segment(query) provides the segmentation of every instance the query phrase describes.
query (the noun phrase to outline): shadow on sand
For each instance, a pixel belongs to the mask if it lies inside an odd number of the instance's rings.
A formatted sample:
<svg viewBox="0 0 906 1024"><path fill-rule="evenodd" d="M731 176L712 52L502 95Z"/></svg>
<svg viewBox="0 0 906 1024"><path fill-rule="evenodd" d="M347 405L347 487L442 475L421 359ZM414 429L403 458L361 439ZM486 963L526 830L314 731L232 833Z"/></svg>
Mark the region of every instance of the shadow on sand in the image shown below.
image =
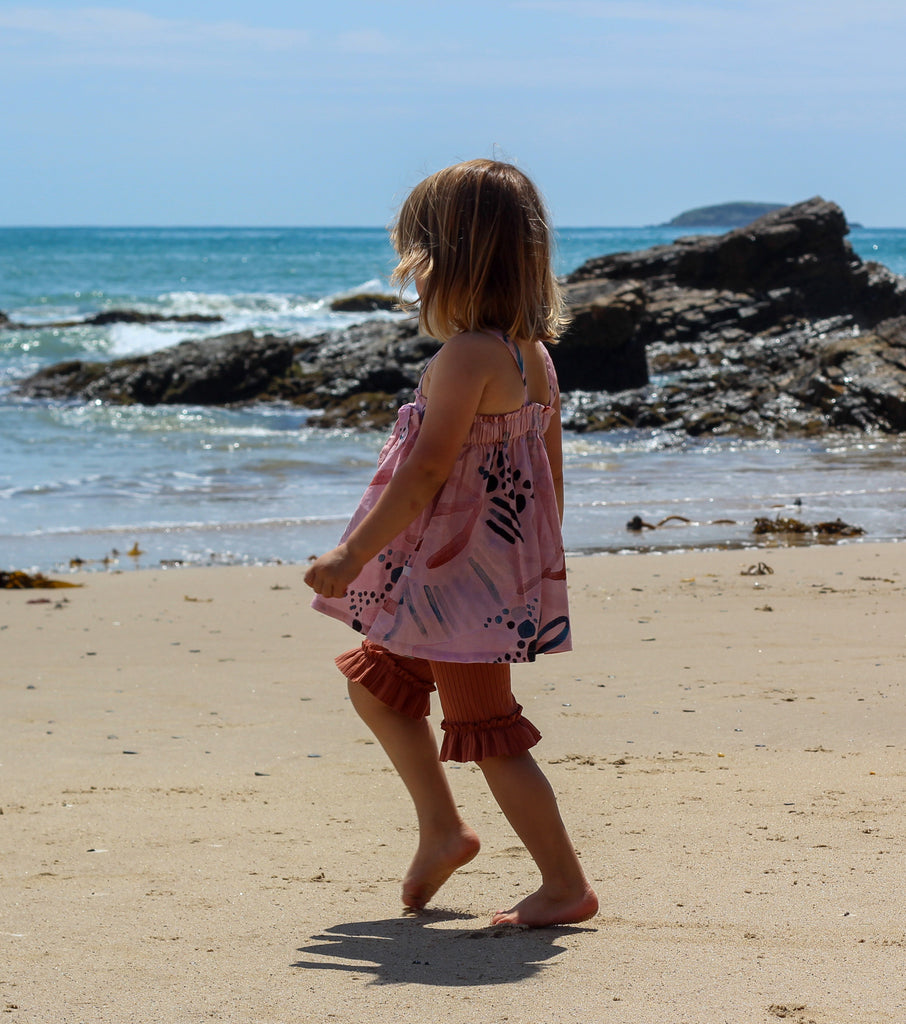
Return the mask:
<svg viewBox="0 0 906 1024"><path fill-rule="evenodd" d="M557 939L590 929L571 926L530 930L508 926L454 929L431 927L441 922L475 920L466 915L440 910L431 910L383 920L338 924L313 937L311 944L301 947L298 952L312 956L291 965L303 969L347 971L356 974L372 974L374 984L416 984L442 986L473 986L516 982L535 976L548 966L548 961L566 951L566 947L557 944Z"/></svg>

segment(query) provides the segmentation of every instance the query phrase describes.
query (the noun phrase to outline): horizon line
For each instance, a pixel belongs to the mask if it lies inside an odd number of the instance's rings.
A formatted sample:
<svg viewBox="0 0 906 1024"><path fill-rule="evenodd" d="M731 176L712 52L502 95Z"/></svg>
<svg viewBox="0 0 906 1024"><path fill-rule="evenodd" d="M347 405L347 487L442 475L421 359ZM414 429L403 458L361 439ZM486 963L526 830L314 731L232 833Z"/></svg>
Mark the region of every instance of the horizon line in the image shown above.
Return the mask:
<svg viewBox="0 0 906 1024"><path fill-rule="evenodd" d="M386 225L350 224L231 224L227 223L193 224L168 223L164 224L142 223L103 224L97 223L49 224L0 224L0 230L212 230L347 230L388 231ZM614 230L667 228L671 227L699 230L703 229L734 230L733 225L675 225L667 222L640 224L636 223L618 224L575 224L553 225L553 231L584 230ZM848 222L850 228L860 230L906 230L906 225L886 224L882 226Z"/></svg>

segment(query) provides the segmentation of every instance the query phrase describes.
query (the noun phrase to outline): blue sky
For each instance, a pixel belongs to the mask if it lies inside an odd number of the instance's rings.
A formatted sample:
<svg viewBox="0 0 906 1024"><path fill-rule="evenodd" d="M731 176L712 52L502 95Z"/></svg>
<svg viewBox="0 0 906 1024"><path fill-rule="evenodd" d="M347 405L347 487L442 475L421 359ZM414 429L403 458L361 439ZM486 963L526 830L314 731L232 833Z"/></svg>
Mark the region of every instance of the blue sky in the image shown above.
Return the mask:
<svg viewBox="0 0 906 1024"><path fill-rule="evenodd" d="M539 181L559 226L641 225L661 222L690 207L732 200L792 202L818 194L841 204L850 219L872 226L906 226L906 3L902 0L548 0L420 0L256 1L128 0L91 6L54 2L31 5L0 2L0 224L382 225L407 190L425 174L460 159L492 155L516 161Z"/></svg>

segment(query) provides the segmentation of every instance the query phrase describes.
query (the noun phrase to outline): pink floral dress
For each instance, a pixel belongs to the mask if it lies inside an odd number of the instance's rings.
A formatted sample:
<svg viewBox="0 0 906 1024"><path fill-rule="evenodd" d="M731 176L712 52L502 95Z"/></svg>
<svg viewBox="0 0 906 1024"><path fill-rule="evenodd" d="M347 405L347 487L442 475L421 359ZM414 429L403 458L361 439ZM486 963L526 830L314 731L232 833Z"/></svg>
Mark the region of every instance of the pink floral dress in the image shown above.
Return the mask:
<svg viewBox="0 0 906 1024"><path fill-rule="evenodd" d="M527 400L522 407L509 413L476 417L449 479L422 513L361 570L342 598L314 598L314 609L345 622L372 642L397 654L437 661L514 663L532 661L540 654L571 650L565 560L556 496L543 437L553 413L552 407ZM426 406L420 382L412 402L399 409L397 424L378 457L378 469L344 534L344 539L376 502L387 483L413 447ZM552 401L557 392L556 375L549 354L545 351ZM509 339L500 335L521 368L521 353Z"/></svg>

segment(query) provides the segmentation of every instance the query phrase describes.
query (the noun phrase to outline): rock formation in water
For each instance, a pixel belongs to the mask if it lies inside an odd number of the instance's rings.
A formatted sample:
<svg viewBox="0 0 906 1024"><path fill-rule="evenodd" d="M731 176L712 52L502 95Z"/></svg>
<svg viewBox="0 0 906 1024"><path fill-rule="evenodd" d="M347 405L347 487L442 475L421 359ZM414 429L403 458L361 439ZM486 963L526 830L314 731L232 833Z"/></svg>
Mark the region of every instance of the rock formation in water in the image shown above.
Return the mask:
<svg viewBox="0 0 906 1024"><path fill-rule="evenodd" d="M150 313L127 309L110 309L81 318L61 321L34 323L18 323L11 321L5 313L0 312L0 329L23 330L63 329L80 326L104 326L117 323L138 324L142 325L162 323L216 323L224 321L222 316L209 314L187 314L169 315Z"/></svg>
<svg viewBox="0 0 906 1024"><path fill-rule="evenodd" d="M567 422L578 429L657 426L694 433L714 432L769 436L816 433L837 428L906 430L906 281L878 264L863 262L849 247L844 213L834 204L814 199L771 213L747 227L718 236L693 237L640 252L614 254L589 261L566 278L565 290L581 324L582 299L603 309L617 305L620 328L608 327L611 341L622 332L627 347L644 347L650 382L614 396L591 394L597 388L587 385L567 402Z"/></svg>
<svg viewBox="0 0 906 1024"><path fill-rule="evenodd" d="M836 430L906 431L906 281L879 264L861 261L846 241L847 225L840 207L817 198L772 212L749 225L721 235L688 237L643 251L608 255L587 261L562 281L574 320L553 352L564 397L564 423L575 430L605 430L624 427L764 437L805 436ZM150 355L101 364L78 361L51 367L20 383L18 393L35 398L70 397L118 402L222 403L279 399L317 410L324 425L383 426L408 397L437 342L418 334L414 321L384 317L307 339L284 339L245 332L181 344Z"/></svg>
<svg viewBox="0 0 906 1024"><path fill-rule="evenodd" d="M271 336L255 336L251 330L198 341L189 341L145 355L118 359L107 363L72 360L41 370L18 386L19 393L34 398L76 397L88 401L98 400L119 404L181 404L216 405L254 400L261 397L273 383L292 370L293 345L284 339Z"/></svg>

